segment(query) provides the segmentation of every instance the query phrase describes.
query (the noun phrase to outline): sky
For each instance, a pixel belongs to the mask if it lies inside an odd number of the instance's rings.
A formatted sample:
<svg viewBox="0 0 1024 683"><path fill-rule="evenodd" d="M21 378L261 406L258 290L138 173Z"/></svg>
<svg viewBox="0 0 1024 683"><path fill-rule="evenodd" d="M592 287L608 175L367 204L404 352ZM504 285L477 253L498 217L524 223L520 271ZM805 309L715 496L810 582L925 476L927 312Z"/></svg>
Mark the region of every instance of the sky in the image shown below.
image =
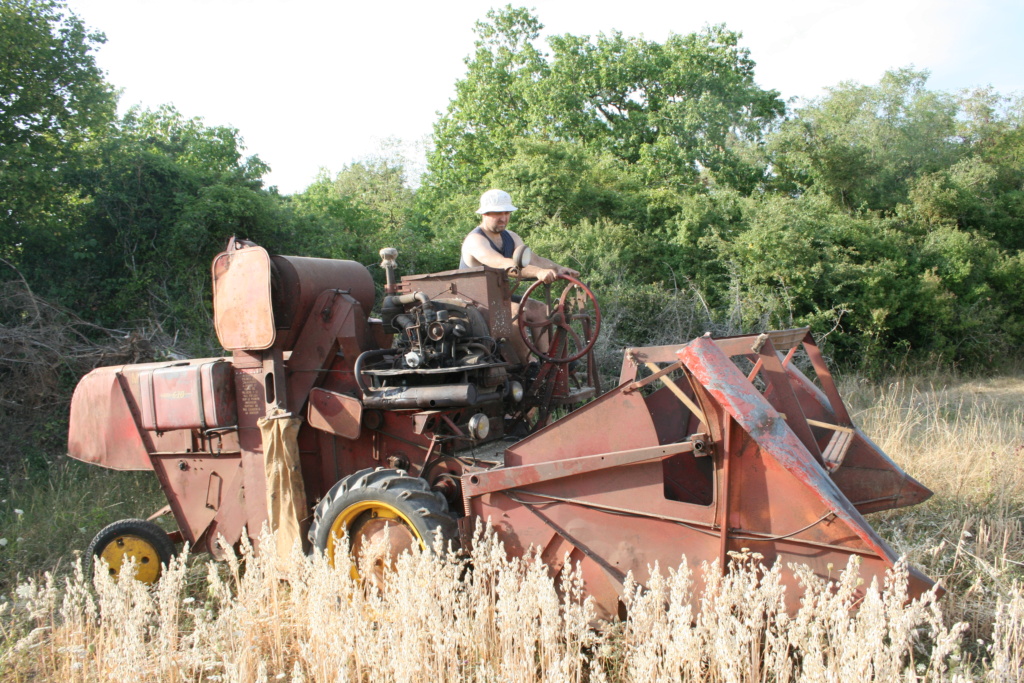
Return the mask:
<svg viewBox="0 0 1024 683"><path fill-rule="evenodd" d="M286 195L304 190L323 168L333 174L347 164L379 155L397 139L412 171L422 170L424 147L439 113L446 109L474 42L473 26L495 3L466 0L358 2L346 0L68 0L69 7L91 28L104 32L108 41L96 51L97 62L115 87L121 89L120 110L135 105L152 108L171 103L186 117L200 117L210 126L229 125L239 130L249 154L257 155L272 168L265 180ZM614 30L656 41L721 23L743 34L741 44L751 50L758 86L778 90L783 98L815 98L842 81L876 84L886 70L908 66L931 71L930 88L950 91L990 85L1003 94L1024 92L1024 57L1019 44L1024 34L1024 0L798 0L775 2L739 0L667 1L635 0L536 0L527 3L545 26L542 36L557 34L593 35Z"/></svg>

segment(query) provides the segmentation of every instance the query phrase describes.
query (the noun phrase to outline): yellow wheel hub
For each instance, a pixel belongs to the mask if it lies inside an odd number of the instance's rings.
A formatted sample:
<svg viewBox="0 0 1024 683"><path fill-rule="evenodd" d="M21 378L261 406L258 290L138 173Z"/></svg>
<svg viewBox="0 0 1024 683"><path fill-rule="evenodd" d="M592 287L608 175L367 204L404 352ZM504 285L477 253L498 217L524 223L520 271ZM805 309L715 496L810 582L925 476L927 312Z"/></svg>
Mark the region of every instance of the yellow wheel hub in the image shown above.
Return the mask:
<svg viewBox="0 0 1024 683"><path fill-rule="evenodd" d="M386 570L392 568L395 561L401 553L418 545L421 550L426 550L427 546L411 521L395 507L380 501L362 501L343 509L331 525L326 547L327 556L333 566L336 550L336 540L348 532L350 551L353 560L352 575L356 580L360 577L355 563L362 554L369 554L375 580L381 581Z"/></svg>
<svg viewBox="0 0 1024 683"><path fill-rule="evenodd" d="M127 558L134 558L136 563L136 579L144 583L151 584L155 583L161 574L161 560L156 548L149 542L138 536L127 534L115 537L104 547L99 556L107 562L111 575L116 577Z"/></svg>

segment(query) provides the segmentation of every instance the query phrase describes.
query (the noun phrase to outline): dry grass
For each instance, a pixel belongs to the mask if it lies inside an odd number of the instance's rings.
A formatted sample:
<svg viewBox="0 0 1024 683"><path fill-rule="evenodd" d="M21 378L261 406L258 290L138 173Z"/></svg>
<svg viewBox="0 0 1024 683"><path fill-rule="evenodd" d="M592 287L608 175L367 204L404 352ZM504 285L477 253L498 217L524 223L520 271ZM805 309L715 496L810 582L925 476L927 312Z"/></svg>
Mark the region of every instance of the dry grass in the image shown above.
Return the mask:
<svg viewBox="0 0 1024 683"><path fill-rule="evenodd" d="M1024 490L1021 463L1024 381L1004 380L942 388L904 382L883 387L851 382L844 388L863 428L902 465L936 491L935 499L916 508L879 515L872 520L900 551L946 585L950 593L937 603L930 595L907 604L903 573L894 572L884 586L872 586L856 611L850 609L858 579L854 564L829 586L807 572L799 573L805 598L799 613L785 613L778 570L760 567L757 557L736 556L732 571L723 578L714 566L669 568L644 587L629 585L625 598L630 614L625 622L598 625L581 596L580 577L568 570L553 580L536 558L510 560L492 539L480 531L472 558L405 556L384 591L351 582L347 566L330 567L320 558L276 558L271 551L222 563L176 562L154 590L98 572L92 584L78 571L71 576L22 584L3 607L0 658L4 680L301 681L671 681L885 681L1024 680L1024 591L1022 585ZM703 572L707 585L696 614L690 608L694 574Z"/></svg>
<svg viewBox="0 0 1024 683"><path fill-rule="evenodd" d="M998 604L1019 601L1024 573L1024 379L1005 377L990 380L961 382L897 382L881 387L849 382L841 392L856 410L854 419L903 469L935 491L934 497L922 506L875 516L871 521L899 552L949 590L943 606L950 619L969 622L971 638L987 640L991 635Z"/></svg>
<svg viewBox="0 0 1024 683"><path fill-rule="evenodd" d="M581 599L581 577L568 569L554 582L537 558L509 559L491 536L480 532L470 563L457 556L406 555L383 591L351 581L347 564L332 568L320 557L276 557L267 538L257 558L248 549L225 565L207 564L206 591L200 596L188 595L188 562L176 561L155 589L99 571L92 586L78 570L59 591L53 579L20 587L17 607L7 609L6 680L114 681L133 680L175 681L336 680L381 681L627 681L895 680L918 674L925 680L954 680L956 671L967 670L958 652L962 627L945 628L939 606L931 595L906 604L905 573L895 572L884 587L872 586L857 612L851 610L859 580L854 564L831 586L805 571L800 576L807 596L798 614L786 614L779 571L759 567L756 557L739 557L734 570L723 578L715 566L701 567L708 583L698 615L691 612L692 574L686 565L656 575L647 587L627 585L628 620L598 628L588 602ZM1009 668L1018 652L1009 647L1002 659Z"/></svg>

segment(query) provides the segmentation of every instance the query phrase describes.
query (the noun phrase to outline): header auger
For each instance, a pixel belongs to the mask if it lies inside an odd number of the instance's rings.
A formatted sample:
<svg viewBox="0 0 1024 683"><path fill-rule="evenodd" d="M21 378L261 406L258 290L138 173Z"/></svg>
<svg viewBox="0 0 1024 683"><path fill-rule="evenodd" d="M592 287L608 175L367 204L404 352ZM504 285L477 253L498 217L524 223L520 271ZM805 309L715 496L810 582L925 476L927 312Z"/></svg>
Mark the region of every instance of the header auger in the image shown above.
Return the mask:
<svg viewBox="0 0 1024 683"><path fill-rule="evenodd" d="M467 548L477 520L489 520L511 554L537 549L554 574L567 558L582 565L586 588L604 617L616 614L626 573L644 583L651 567L719 560L724 569L732 552L750 548L770 562L806 563L824 577L857 554L864 576L881 575L897 558L862 514L919 503L931 492L901 470L854 426L807 328L626 350L618 386L602 394L592 349L601 325L597 300L586 286L574 280L532 285L523 296L545 301L550 315L541 323L511 319L514 273L484 267L397 278L395 250L381 250L388 284L376 318L374 284L365 266L349 261L273 256L254 244L233 240L213 262L214 321L219 340L231 357L99 368L81 379L72 403L68 452L79 460L120 470L154 470L169 502L148 520L123 520L101 531L89 549L116 570L126 554L151 567L166 561L175 542L219 556L219 539L231 546L269 524L285 551L296 541L328 553L363 551L388 534L392 554L441 538ZM816 385L790 362L802 344L814 370ZM150 520L172 514L179 530L167 535ZM920 594L933 582L912 570L911 594ZM523 335L532 357L519 357L511 335ZM351 548L336 549L333 539L348 530Z"/></svg>

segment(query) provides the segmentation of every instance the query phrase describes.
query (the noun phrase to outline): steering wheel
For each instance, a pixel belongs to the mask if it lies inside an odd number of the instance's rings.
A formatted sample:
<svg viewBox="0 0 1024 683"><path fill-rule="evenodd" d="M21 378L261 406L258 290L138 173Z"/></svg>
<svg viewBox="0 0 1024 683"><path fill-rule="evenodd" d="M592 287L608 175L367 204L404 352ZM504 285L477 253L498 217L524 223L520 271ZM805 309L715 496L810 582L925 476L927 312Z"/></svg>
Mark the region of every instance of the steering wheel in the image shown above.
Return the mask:
<svg viewBox="0 0 1024 683"><path fill-rule="evenodd" d="M601 315L595 296L582 282L570 276L562 276L549 285L539 280L530 285L521 298L518 319L519 332L528 349L543 361L558 363L567 363L580 359L591 350L597 339L600 327ZM534 294L543 286L544 298L548 313L544 320L528 320L527 303L540 300ZM547 353L542 352L534 340L546 333L549 344ZM553 306L552 289L557 287L564 282L563 288ZM527 330L533 330L533 340Z"/></svg>

